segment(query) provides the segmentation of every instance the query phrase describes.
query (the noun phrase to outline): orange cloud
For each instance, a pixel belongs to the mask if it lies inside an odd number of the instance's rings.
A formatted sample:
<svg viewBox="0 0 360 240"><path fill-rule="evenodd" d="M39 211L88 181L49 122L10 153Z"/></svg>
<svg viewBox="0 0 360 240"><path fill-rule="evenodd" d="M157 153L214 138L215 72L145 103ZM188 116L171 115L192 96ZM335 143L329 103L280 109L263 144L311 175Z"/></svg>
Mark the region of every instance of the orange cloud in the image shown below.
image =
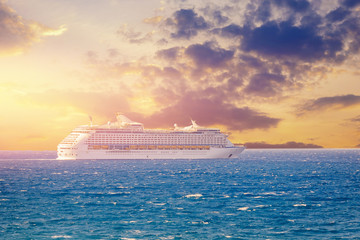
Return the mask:
<svg viewBox="0 0 360 240"><path fill-rule="evenodd" d="M156 24L162 21L163 19L163 17L161 16L156 16L154 17L146 18L142 21L145 23L150 24Z"/></svg>
<svg viewBox="0 0 360 240"><path fill-rule="evenodd" d="M61 34L66 31L66 26L61 26L57 29L53 29L36 22L27 20L24 19L20 16L12 9L6 5L4 1L0 1L0 55L15 55L23 53L27 49L35 42L40 41L43 36L57 36Z"/></svg>

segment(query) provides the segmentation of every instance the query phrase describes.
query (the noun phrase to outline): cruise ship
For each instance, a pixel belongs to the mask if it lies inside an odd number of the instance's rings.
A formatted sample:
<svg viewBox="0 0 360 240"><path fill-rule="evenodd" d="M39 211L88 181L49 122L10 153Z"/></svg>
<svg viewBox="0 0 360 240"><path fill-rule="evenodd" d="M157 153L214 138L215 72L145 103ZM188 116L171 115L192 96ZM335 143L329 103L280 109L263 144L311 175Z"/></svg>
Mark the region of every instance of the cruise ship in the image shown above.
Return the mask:
<svg viewBox="0 0 360 240"><path fill-rule="evenodd" d="M142 123L135 122L123 115L118 113L116 117L117 121L108 123L103 125L92 125L92 123L75 128L57 147L58 160L104 159L215 159L213 158L227 159L238 158L241 152L245 149L244 146L236 146L229 141L226 134L222 133L219 129L200 127L194 120L191 125L183 128L179 127L175 124L173 130L153 129L145 129Z"/></svg>

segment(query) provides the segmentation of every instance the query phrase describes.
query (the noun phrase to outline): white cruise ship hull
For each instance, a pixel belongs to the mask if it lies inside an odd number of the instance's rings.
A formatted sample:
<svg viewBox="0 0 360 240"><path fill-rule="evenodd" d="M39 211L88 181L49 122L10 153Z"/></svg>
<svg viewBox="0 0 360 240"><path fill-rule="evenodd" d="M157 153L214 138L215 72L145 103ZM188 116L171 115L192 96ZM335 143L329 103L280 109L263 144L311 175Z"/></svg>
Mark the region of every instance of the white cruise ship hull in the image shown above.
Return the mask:
<svg viewBox="0 0 360 240"><path fill-rule="evenodd" d="M180 128L175 125L174 130L154 129L145 129L141 123L134 122L122 115L117 115L117 122L109 123L105 125L85 125L77 127L58 145L58 160L79 160L92 159L96 160L105 159L221 159L238 158L240 154L245 148L242 146L236 146L227 139L227 135L222 133L219 129L199 127L193 120L191 126Z"/></svg>
<svg viewBox="0 0 360 240"><path fill-rule="evenodd" d="M61 160L94 160L105 159L114 160L137 159L231 159L238 158L240 154L245 148L243 147L228 147L224 148L211 148L208 150L93 150L73 151L69 150L69 151L66 155L60 156L56 159Z"/></svg>

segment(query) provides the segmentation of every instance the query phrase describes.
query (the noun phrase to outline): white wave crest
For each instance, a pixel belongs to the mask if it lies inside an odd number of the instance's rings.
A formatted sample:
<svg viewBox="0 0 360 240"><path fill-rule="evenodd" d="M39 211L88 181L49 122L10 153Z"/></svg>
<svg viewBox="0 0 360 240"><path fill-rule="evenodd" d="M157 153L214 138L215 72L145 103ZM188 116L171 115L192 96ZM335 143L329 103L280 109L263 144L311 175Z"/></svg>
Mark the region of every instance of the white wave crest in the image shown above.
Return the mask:
<svg viewBox="0 0 360 240"><path fill-rule="evenodd" d="M237 209L237 210L241 211L245 211L249 209L249 207L242 207Z"/></svg>
<svg viewBox="0 0 360 240"><path fill-rule="evenodd" d="M62 238L68 239L72 238L72 236L66 235L55 235L50 237L53 239L55 239Z"/></svg>
<svg viewBox="0 0 360 240"><path fill-rule="evenodd" d="M306 204L295 204L292 206L296 207L300 207L307 206Z"/></svg>
<svg viewBox="0 0 360 240"><path fill-rule="evenodd" d="M184 197L188 198L196 198L197 199L203 196L202 194L197 193L195 194L189 194Z"/></svg>
<svg viewBox="0 0 360 240"><path fill-rule="evenodd" d="M267 205L256 205L255 208L263 208L269 206Z"/></svg>

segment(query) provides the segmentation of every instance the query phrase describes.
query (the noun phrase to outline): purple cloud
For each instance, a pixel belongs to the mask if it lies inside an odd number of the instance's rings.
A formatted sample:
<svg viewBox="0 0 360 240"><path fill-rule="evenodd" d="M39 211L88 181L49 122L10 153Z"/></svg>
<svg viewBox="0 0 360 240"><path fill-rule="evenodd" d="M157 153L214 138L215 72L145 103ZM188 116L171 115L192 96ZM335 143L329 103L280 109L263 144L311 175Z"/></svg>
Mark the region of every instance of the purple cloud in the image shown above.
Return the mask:
<svg viewBox="0 0 360 240"><path fill-rule="evenodd" d="M191 45L185 50L185 54L191 58L195 63L197 66L202 67L212 67L214 68L223 67L226 62L232 59L234 55L234 51L229 50L225 50L225 49L213 46L213 44L209 42L207 42L203 44L195 44Z"/></svg>
<svg viewBox="0 0 360 240"><path fill-rule="evenodd" d="M360 104L360 96L350 94L346 95L344 95L329 97L324 97L312 100L311 100L300 106L300 113L308 112L313 111L320 111L332 108L345 108L351 106Z"/></svg>
<svg viewBox="0 0 360 240"><path fill-rule="evenodd" d="M141 116L137 114L130 113L128 114L137 118L137 119L142 118L142 120L148 127L165 127L175 123L179 125L188 125L191 119L197 120L198 124L206 126L216 124L220 124L226 126L230 129L235 130L258 129L265 129L277 126L281 119L269 117L263 113L254 110L247 107L239 107L223 102L221 98L214 98L200 97L203 93L190 92L181 97L178 101L171 105L160 110L147 118Z"/></svg>
<svg viewBox="0 0 360 240"><path fill-rule="evenodd" d="M303 12L309 9L310 8L310 4L309 1L305 0L273 0L273 3L279 6L280 7L287 7L289 8L295 12Z"/></svg>
<svg viewBox="0 0 360 240"><path fill-rule="evenodd" d="M356 116L356 117L351 119L351 121L355 122L359 122L360 124L360 115Z"/></svg>
<svg viewBox="0 0 360 240"><path fill-rule="evenodd" d="M172 48L160 50L156 53L157 57L163 58L163 59L172 61L177 59L175 58L177 58L179 53L178 53L180 48L178 47L174 47Z"/></svg>
<svg viewBox="0 0 360 240"><path fill-rule="evenodd" d="M326 18L332 22L335 22L344 20L351 12L348 10L342 7L340 7L332 11L326 15Z"/></svg>
<svg viewBox="0 0 360 240"><path fill-rule="evenodd" d="M285 77L281 75L266 73L258 73L260 74L253 75L249 83L244 90L246 93L255 94L261 96L275 96L282 89L282 85L284 85L285 81Z"/></svg>
<svg viewBox="0 0 360 240"><path fill-rule="evenodd" d="M180 38L189 39L192 37L197 35L198 31L208 29L209 25L202 16L200 16L191 9L181 9L177 11L173 14L173 19L169 18L167 19L166 24L168 26L174 27L175 28L175 32L171 34L172 39L173 38Z"/></svg>
<svg viewBox="0 0 360 240"><path fill-rule="evenodd" d="M360 0L344 0L342 3L342 5L346 6L344 7L352 8L357 6L360 5Z"/></svg>
<svg viewBox="0 0 360 240"><path fill-rule="evenodd" d="M277 23L273 21L265 24L252 30L243 36L243 40L241 46L244 51L254 51L265 56L282 57L293 57L309 62L323 58L336 56L336 53L342 50L343 46L342 42L335 36L331 38L329 37L324 38L316 33L314 29L295 26L290 22L285 22Z"/></svg>

